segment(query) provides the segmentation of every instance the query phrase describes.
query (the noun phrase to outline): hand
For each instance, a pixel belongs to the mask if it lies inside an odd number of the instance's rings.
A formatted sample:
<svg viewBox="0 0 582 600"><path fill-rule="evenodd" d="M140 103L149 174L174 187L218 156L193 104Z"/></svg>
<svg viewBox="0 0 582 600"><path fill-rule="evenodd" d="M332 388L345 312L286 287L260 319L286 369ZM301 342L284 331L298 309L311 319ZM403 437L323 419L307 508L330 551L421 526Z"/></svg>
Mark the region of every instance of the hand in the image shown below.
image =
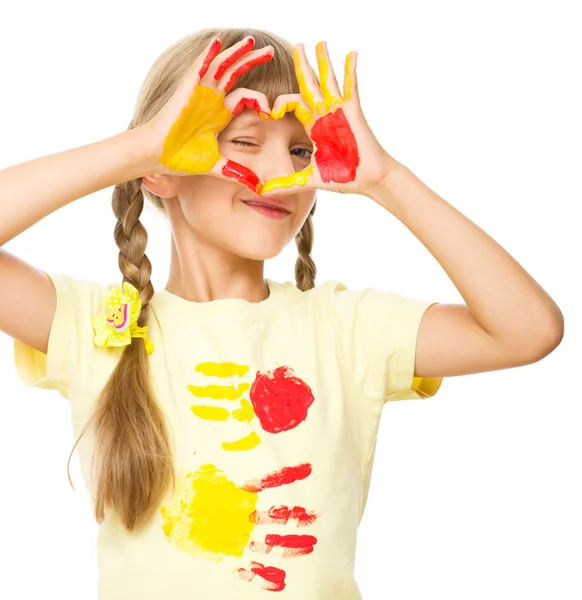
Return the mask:
<svg viewBox="0 0 582 600"><path fill-rule="evenodd" d="M144 131L144 150L156 173L167 173L177 175L188 175L205 174L238 181L256 193L260 193L261 183L257 175L247 168L233 161L227 160L220 154L217 138L218 133L223 130L233 117L247 107L256 109L259 115L270 119L270 107L265 95L242 87L225 97L238 78L256 65L272 59L274 50L272 46L250 51L254 46L254 39L250 36L220 54L221 41L215 37L188 71L176 91L169 100L153 118L141 127Z"/></svg>
<svg viewBox="0 0 582 600"><path fill-rule="evenodd" d="M300 89L300 94L283 95L276 99L271 114L272 119L280 119L288 112L294 111L297 118L303 124L315 147L310 166L301 171L288 176L268 180L263 186L262 193L267 193L274 189L287 190L292 193L300 189L322 189L342 193L368 194L382 184L388 176L391 168L399 163L385 151L372 132L361 110L356 74L357 52L350 52L346 58L342 97L330 61L326 42L318 42L316 51L321 87L317 83L309 68L303 44L297 44L293 49L296 76Z"/></svg>

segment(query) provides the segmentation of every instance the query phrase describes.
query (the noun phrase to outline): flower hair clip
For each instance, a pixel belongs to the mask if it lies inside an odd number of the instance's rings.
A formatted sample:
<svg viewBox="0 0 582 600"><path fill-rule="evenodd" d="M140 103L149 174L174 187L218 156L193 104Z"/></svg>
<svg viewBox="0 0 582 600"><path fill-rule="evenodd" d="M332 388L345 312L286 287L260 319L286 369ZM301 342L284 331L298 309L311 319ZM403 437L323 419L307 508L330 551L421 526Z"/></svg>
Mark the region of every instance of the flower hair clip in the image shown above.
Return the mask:
<svg viewBox="0 0 582 600"><path fill-rule="evenodd" d="M141 312L142 302L139 296L139 291L130 283L124 282L121 289L117 286L111 286L108 295L102 300L106 310L92 320L95 333L93 341L97 346L106 348L124 346L131 344L131 338L143 338L148 355L153 352L153 343L147 338L148 326L138 327L137 322Z"/></svg>

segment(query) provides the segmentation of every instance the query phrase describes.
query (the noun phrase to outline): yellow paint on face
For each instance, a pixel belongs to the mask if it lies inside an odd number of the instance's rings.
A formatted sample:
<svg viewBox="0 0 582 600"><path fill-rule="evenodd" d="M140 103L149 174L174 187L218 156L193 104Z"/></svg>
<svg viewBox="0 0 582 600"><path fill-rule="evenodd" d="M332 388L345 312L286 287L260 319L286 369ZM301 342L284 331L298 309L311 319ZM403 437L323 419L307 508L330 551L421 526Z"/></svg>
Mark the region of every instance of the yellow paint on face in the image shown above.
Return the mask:
<svg viewBox="0 0 582 600"><path fill-rule="evenodd" d="M213 376L225 378L236 376L242 377L248 372L250 367L246 365L237 364L232 362L225 362L219 363L207 361L208 362L199 363L194 370L208 376Z"/></svg>
<svg viewBox="0 0 582 600"><path fill-rule="evenodd" d="M224 408L205 405L195 405L190 407L194 414L200 418L207 420L220 421L224 421L228 419L230 415L228 410Z"/></svg>
<svg viewBox="0 0 582 600"><path fill-rule="evenodd" d="M242 451L249 450L257 446L261 441L260 437L254 432L253 432L248 435L236 441L232 442L223 442L221 446L224 450L229 451Z"/></svg>
<svg viewBox="0 0 582 600"><path fill-rule="evenodd" d="M173 124L165 140L160 162L175 171L196 174L206 173L212 169L221 156L216 135L231 121L232 113L224 106L224 95L210 87L197 85L179 117Z"/></svg>
<svg viewBox="0 0 582 600"><path fill-rule="evenodd" d="M188 390L196 397L217 399L218 400L229 400L233 401L239 399L244 393L250 389L250 383L242 383L236 386L224 386L212 384L212 385L203 386L187 385Z"/></svg>
<svg viewBox="0 0 582 600"><path fill-rule="evenodd" d="M313 165L303 170L284 177L274 178L266 182L263 187L263 195L275 189L291 187L293 185L305 185L311 175L315 169Z"/></svg>
<svg viewBox="0 0 582 600"><path fill-rule="evenodd" d="M256 509L258 494L244 490L226 478L225 473L212 464L205 464L200 466L199 470L188 474L186 480L177 483L177 491L172 501L161 505L162 528L170 543L180 550L218 562L225 556L241 557L255 525L251 520L251 515Z"/></svg>

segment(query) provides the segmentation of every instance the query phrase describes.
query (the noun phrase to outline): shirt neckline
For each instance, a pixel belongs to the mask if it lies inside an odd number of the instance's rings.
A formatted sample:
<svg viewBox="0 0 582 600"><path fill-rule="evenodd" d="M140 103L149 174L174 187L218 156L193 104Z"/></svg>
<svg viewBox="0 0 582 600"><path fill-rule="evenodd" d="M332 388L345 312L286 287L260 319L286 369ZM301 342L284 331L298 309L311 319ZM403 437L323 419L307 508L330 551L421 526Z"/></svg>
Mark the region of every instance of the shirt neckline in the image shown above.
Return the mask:
<svg viewBox="0 0 582 600"><path fill-rule="evenodd" d="M193 318L220 315L255 315L269 313L283 308L287 297L287 287L290 282L280 283L265 277L269 291L269 295L266 299L259 302L253 302L240 298L232 298L218 299L205 302L196 302L185 299L163 288L156 290L150 303L154 309L161 308L167 308L172 311L181 313Z"/></svg>

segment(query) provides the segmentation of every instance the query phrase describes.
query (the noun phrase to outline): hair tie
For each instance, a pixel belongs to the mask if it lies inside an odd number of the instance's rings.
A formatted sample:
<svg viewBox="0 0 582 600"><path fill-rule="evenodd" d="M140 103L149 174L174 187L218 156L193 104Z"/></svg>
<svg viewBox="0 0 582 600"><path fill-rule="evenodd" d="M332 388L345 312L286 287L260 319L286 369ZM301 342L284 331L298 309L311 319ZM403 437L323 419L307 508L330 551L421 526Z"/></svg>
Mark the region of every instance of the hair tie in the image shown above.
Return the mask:
<svg viewBox="0 0 582 600"><path fill-rule="evenodd" d="M108 295L102 300L106 310L92 320L95 333L92 341L99 347L125 346L131 344L131 338L143 338L148 356L154 349L153 343L147 338L148 326L138 327L137 322L141 312L142 302L139 296L139 291L130 283L124 282L121 290L118 286L110 286Z"/></svg>

